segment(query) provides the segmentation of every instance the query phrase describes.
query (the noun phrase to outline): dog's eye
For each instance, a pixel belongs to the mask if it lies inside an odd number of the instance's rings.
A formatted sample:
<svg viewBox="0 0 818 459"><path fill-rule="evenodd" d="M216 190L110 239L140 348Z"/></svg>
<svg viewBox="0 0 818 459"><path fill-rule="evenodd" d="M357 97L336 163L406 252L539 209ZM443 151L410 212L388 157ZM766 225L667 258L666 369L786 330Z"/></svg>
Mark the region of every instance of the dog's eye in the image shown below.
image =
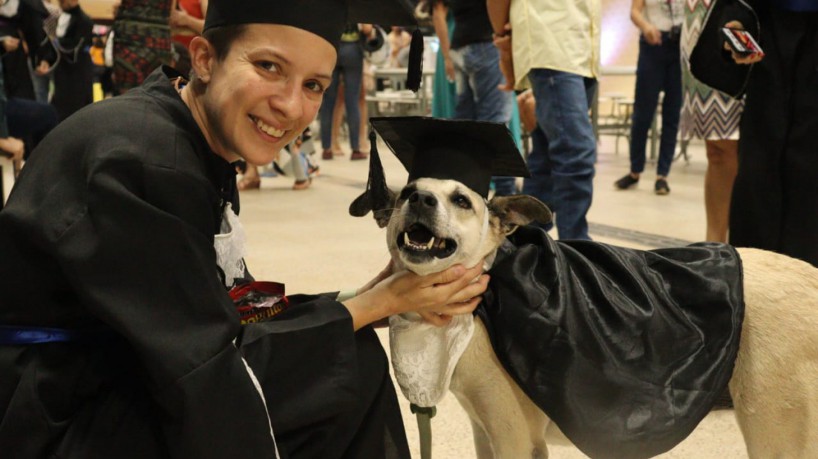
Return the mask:
<svg viewBox="0 0 818 459"><path fill-rule="evenodd" d="M472 209L472 204L468 197L459 194L453 196L452 199L453 204L463 209Z"/></svg>

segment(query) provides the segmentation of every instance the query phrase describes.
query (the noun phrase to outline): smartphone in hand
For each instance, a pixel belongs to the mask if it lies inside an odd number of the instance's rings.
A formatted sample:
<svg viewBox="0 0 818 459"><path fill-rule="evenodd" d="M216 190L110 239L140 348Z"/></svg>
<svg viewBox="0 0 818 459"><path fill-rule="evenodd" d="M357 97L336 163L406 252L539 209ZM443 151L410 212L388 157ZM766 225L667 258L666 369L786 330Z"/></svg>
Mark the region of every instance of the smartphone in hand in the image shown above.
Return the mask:
<svg viewBox="0 0 818 459"><path fill-rule="evenodd" d="M764 56L764 53L760 46L750 33L744 30L724 27L722 31L730 48L738 54L744 56L755 55Z"/></svg>

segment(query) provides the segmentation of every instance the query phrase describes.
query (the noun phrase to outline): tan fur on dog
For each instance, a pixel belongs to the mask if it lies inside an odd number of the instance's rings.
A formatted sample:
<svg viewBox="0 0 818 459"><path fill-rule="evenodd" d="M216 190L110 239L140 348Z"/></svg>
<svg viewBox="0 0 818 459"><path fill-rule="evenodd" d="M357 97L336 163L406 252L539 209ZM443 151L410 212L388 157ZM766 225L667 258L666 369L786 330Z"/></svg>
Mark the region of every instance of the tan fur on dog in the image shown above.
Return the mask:
<svg viewBox="0 0 818 459"><path fill-rule="evenodd" d="M744 269L745 316L737 362L729 386L735 405L735 412L751 458L818 458L818 269L805 262L767 251L752 249L738 249ZM530 197L497 198L486 204L480 196L455 181L422 179L409 185L396 201L388 225L388 243L393 260L417 273L439 271L456 263L471 265L485 256L491 261L501 241L520 224L550 219L550 213L542 203ZM506 372L493 352L486 329L480 320L476 320L475 331L455 369L450 388L471 418L478 458L548 458L546 439L564 439L548 417L532 403ZM421 218L436 236L457 241L457 251L445 258L410 256L397 243L404 229ZM435 205L409 205L413 194L419 192L435 197ZM481 235L486 211L490 214L487 234ZM460 204L463 195L471 202L467 209Z"/></svg>

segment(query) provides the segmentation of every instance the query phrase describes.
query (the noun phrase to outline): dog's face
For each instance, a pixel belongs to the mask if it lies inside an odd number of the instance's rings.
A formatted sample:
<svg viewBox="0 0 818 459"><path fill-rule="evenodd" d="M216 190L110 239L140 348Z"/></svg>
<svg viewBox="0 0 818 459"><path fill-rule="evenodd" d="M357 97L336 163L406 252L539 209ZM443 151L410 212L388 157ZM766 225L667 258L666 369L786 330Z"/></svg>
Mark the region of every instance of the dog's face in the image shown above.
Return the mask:
<svg viewBox="0 0 818 459"><path fill-rule="evenodd" d="M478 194L458 181L423 178L408 184L395 199L387 226L387 241L392 258L408 269L419 274L438 272L458 263L471 267L484 257L491 259L504 238L519 226L534 221L549 222L552 214L544 204L532 197L523 195L495 198L487 202ZM386 217L381 210L381 219Z"/></svg>

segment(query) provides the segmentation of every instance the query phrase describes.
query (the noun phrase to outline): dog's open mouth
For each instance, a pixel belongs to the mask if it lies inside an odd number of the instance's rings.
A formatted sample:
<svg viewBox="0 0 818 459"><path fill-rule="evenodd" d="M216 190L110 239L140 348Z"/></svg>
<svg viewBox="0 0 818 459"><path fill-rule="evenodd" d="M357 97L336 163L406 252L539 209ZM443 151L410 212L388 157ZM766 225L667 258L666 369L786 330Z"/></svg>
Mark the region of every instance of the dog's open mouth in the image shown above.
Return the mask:
<svg viewBox="0 0 818 459"><path fill-rule="evenodd" d="M400 250L419 255L427 255L439 258L445 258L453 254L457 248L457 244L453 239L447 238L437 237L426 227L420 224L412 224L403 232L398 235L397 245Z"/></svg>

